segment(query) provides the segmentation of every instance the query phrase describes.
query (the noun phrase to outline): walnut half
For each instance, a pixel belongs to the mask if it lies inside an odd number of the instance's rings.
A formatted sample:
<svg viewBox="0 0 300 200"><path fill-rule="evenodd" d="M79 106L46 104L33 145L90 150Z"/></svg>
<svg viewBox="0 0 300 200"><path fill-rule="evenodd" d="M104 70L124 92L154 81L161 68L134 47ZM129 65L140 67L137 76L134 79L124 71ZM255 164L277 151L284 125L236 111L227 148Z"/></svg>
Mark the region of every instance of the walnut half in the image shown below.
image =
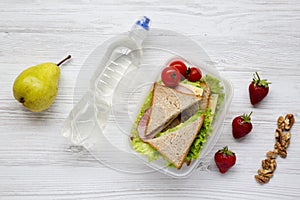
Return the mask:
<svg viewBox="0 0 300 200"><path fill-rule="evenodd" d="M285 127L284 125L284 129L288 131L289 130L291 129L295 121L293 114L287 114L285 117L284 121Z"/></svg>
<svg viewBox="0 0 300 200"><path fill-rule="evenodd" d="M258 183L263 184L264 184L270 181L270 179L271 178L260 175L255 175L255 178Z"/></svg>

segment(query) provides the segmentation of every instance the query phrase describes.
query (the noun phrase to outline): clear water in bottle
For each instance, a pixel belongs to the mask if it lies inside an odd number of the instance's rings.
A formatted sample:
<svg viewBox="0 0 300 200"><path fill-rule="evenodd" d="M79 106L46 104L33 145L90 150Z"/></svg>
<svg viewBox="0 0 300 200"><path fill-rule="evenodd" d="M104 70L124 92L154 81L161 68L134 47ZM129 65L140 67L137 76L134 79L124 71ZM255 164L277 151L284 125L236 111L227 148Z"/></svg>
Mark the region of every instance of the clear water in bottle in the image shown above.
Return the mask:
<svg viewBox="0 0 300 200"><path fill-rule="evenodd" d="M76 105L71 112L64 125L62 131L63 135L71 139L72 143L83 145L87 147L91 145L96 138L92 138L96 135L92 133L98 128L104 128L106 122L110 113L113 93L119 82L125 74L127 72L131 69L137 68L142 57L142 44L147 35L150 21L148 17L143 17L137 21L127 35L118 38L110 44L98 68L95 72L90 81L90 87L86 94Z"/></svg>

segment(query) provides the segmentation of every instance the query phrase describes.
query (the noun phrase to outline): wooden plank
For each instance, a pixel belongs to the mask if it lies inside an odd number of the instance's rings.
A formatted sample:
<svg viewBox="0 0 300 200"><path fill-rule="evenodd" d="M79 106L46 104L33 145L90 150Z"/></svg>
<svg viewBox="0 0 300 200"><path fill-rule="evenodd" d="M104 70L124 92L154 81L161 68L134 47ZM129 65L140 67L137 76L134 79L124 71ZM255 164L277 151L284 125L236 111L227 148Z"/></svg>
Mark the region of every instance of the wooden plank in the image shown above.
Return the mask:
<svg viewBox="0 0 300 200"><path fill-rule="evenodd" d="M256 183L253 177L267 151L273 148L277 116L293 112L298 121L300 110L300 73L298 69L300 61L300 2L296 0L282 1L277 0L265 1L214 1L210 2L154 1L54 1L42 2L33 0L28 3L14 0L7 2L0 2L0 161L0 199L130 199L135 198L150 199L199 198L216 199L252 199L256 197L263 199L297 199L300 195L299 155L300 151L298 133L300 129L297 122L292 130L292 139L286 159L278 158L278 167L269 184L262 186ZM61 136L60 130L73 105L73 94L77 76L91 52L100 44L111 37L129 30L135 18L147 14L152 20L152 27L176 31L191 38L201 45L221 74L230 80L234 87L234 96L224 122L224 128L217 144L210 155L211 158L216 150L226 145L236 152L238 157L237 164L225 175L218 174L212 158L206 171L199 167L188 179L179 180L157 173L135 174L122 173L109 168L95 160L86 150L72 146L70 142ZM56 101L48 111L38 114L29 112L14 100L12 94L12 84L17 75L28 66L50 61L56 62L70 53L74 58L62 68L59 92ZM248 86L255 71L260 72L262 77L272 81L269 96L255 109L249 103ZM252 117L254 128L250 135L239 141L234 140L231 134L231 122L235 115L253 111ZM120 166L126 165L126 160L120 159Z"/></svg>

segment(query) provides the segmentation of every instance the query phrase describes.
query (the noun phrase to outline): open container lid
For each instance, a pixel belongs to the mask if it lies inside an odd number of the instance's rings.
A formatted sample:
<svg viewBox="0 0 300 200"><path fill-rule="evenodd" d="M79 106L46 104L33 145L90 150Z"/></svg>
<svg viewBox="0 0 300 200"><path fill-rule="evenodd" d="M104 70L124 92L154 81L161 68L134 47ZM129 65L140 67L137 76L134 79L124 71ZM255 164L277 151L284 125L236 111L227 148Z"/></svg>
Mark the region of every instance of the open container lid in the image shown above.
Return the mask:
<svg viewBox="0 0 300 200"><path fill-rule="evenodd" d="M127 173L149 173L157 171L176 177L187 177L200 164L205 166L209 164L211 159L208 155L214 146L222 130L223 123L227 109L231 102L233 92L231 84L221 76L205 52L199 45L189 38L172 31L152 28L142 46L143 56L138 68L130 70L121 79L113 94L112 102L107 121L104 127L101 121L101 114L98 108L101 104L95 97L95 91L89 89L89 83L93 84L93 78L104 66L100 65L102 57L110 43L120 36L113 38L98 46L87 59L80 72L77 78L76 85L74 91L74 101L78 110L84 110L81 114L68 118L63 129L63 134L71 139L74 143L82 145L98 160L106 166L119 171ZM199 67L204 75L208 74L220 80L224 88L225 98L220 107L219 112L213 123L213 133L208 139L206 144L202 150L199 158L188 166L183 166L179 171L175 168L167 168L162 160L152 162L148 162L146 157L132 150L130 143L130 133L138 112L146 96L168 61L174 58L179 58L186 61L191 64ZM78 101L78 98L85 94L84 98ZM89 106L80 102L87 101Z"/></svg>

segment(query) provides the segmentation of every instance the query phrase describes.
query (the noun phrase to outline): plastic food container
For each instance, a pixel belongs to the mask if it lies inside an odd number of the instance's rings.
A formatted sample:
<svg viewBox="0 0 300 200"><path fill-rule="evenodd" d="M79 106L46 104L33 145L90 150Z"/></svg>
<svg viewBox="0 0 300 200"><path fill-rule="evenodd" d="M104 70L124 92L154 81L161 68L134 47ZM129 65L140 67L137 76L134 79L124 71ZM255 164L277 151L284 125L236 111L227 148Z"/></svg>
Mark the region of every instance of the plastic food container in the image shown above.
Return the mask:
<svg viewBox="0 0 300 200"><path fill-rule="evenodd" d="M126 173L132 173L139 174L160 172L177 178L186 177L192 173L199 165L204 166L209 165L211 158L210 153L217 141L219 136L222 132L223 122L233 95L233 90L230 82L221 76L203 49L196 43L187 37L172 31L152 28L142 46L143 53L140 64L137 68L128 70L120 80L112 95L111 108L108 114L108 118L104 125L101 121L101 111L92 107L101 104L95 97L94 91L89 91L85 97L91 107L88 109L76 99L85 94L92 77L98 69L103 52L111 40L97 47L89 57L80 72L77 79L74 95L75 102L78 110L85 110L81 113L71 113L67 120L63 129L63 134L72 140L75 144L82 145L97 159L103 164L113 169ZM154 82L158 80L163 69L168 61L174 58L179 58L186 61L191 64L199 67L204 75L208 74L220 80L224 90L225 97L213 122L213 133L209 136L205 145L200 154L198 159L193 161L189 166L183 165L181 169L171 168L165 166L165 161L161 159L155 161L149 162L146 157L138 153L133 150L130 141L130 133L140 108L144 101Z"/></svg>

